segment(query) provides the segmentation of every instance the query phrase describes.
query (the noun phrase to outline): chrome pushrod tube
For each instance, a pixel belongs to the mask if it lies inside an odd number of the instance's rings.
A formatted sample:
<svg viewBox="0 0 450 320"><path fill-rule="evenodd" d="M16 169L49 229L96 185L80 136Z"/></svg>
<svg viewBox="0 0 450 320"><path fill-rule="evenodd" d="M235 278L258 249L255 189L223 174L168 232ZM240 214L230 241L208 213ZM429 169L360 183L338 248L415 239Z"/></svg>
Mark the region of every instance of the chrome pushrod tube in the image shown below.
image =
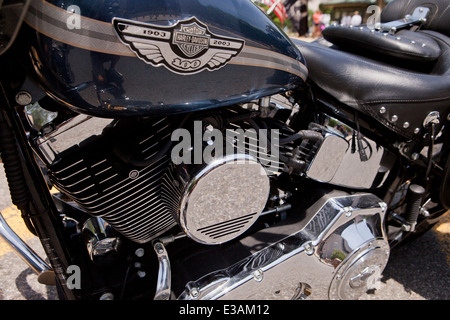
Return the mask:
<svg viewBox="0 0 450 320"><path fill-rule="evenodd" d="M29 266L30 268L40 276L44 274L52 271L51 267L31 248L12 230L0 212L0 235Z"/></svg>
<svg viewBox="0 0 450 320"><path fill-rule="evenodd" d="M170 263L166 249L162 242L158 241L154 243L154 248L158 258L159 268L157 286L155 295L154 300L169 300L171 293L171 270Z"/></svg>

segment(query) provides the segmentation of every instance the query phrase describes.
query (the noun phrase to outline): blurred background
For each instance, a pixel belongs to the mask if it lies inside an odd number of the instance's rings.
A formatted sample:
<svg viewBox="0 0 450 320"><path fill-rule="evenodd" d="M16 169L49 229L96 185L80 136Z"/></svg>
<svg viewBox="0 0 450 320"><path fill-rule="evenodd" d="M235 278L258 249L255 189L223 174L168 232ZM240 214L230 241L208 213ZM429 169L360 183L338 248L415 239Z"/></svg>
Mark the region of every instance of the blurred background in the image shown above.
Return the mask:
<svg viewBox="0 0 450 320"><path fill-rule="evenodd" d="M392 0L251 0L256 4L287 34L291 37L310 38L315 38L320 37L321 31L327 26L333 23L348 25L357 25L366 23L367 19L375 13L370 6L377 6L381 9Z"/></svg>

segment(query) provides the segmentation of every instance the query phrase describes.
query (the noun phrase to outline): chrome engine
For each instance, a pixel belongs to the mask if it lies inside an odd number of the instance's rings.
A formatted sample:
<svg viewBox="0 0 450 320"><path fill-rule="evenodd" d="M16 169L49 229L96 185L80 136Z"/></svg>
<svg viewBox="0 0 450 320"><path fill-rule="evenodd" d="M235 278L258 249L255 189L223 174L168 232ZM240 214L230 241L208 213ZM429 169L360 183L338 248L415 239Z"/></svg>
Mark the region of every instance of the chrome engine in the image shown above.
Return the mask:
<svg viewBox="0 0 450 320"><path fill-rule="evenodd" d="M368 290L376 289L383 270L387 263L390 251L382 223L386 212L386 205L372 194L360 194L348 195L336 193L330 193L320 199L305 211L306 217L297 223L266 229L240 241L244 246L255 247L254 241L269 240L274 233L281 235L280 239L227 268L210 273L199 279L187 283L185 290L178 299L225 299L229 300L242 299L303 299L307 298L318 299L356 299Z"/></svg>
<svg viewBox="0 0 450 320"><path fill-rule="evenodd" d="M204 244L220 244L238 237L252 225L263 211L269 198L270 182L269 176L275 175L279 166L267 161L262 165L261 157L268 158L267 153L260 152L253 156L248 152L249 148L257 147L257 141L232 146L234 154L221 156L208 163L174 165L171 160L171 148L176 144L171 141L171 133L178 128L173 120L163 119L146 119L138 121L110 120L79 115L61 124L56 130L38 137L35 141L39 155L47 165L49 177L53 186L91 216L100 217L126 238L138 243L147 243L172 228L179 226L191 239ZM217 127L217 121L203 119L204 126L213 121ZM233 130L240 127L232 122L229 127ZM225 146L234 142L224 141Z"/></svg>
<svg viewBox="0 0 450 320"><path fill-rule="evenodd" d="M92 261L106 260L94 256L114 252L121 236L138 244L156 243L160 266L158 288L155 297L168 297L171 276L169 255L164 247L167 238L174 239L182 234L201 246L229 243L250 248L223 267L206 267L203 274L180 280L186 287L172 289L179 299L264 299L317 297L322 298L353 299L374 286L386 264L390 250L382 227L387 206L379 199L370 193L350 194L329 190L313 203L308 203L299 189L285 188L284 176L311 182L316 181L338 186L365 189L382 184L389 171L383 164L384 150L352 129L328 117L320 124L311 123L306 134L299 138L289 124L295 109L277 104L260 101L213 114L207 113L188 119L182 115L175 118L115 120L79 115L61 119L37 105L27 116L36 133L31 142L37 155L45 163L51 183L60 193L54 196L62 202L69 203L92 218L82 223L89 228L85 241ZM233 153L215 154L210 162L175 163L172 133L183 126L194 132L196 119L202 121L201 134L213 130L278 129L279 138L272 137L279 153L277 158L270 159L272 146L260 145L259 141L264 137L260 132L242 144L227 136L222 146L232 146ZM110 227L121 235L110 235L99 229L100 238L96 237L95 226ZM196 158L193 148L175 155ZM360 177L347 175L356 167L363 173ZM201 150L207 148L212 139L202 139ZM37 125L35 118L46 119L50 115L51 119ZM274 117L278 113L284 113L282 121ZM270 223L261 220L271 215ZM190 260L182 255L180 261ZM197 260L193 265L205 263Z"/></svg>
<svg viewBox="0 0 450 320"><path fill-rule="evenodd" d="M126 126L117 130L117 126L123 125L110 120L78 116L63 126L77 126L77 133L87 133L87 137L75 137L84 139L78 143L66 149L56 149L54 145L61 141L73 141L72 130L61 129L45 137L40 145L54 159L53 164L49 166L49 176L54 186L92 216L100 217L106 221L117 231L132 241L144 243L149 241L176 225L175 219L168 211L161 198L161 185L163 176L170 160L169 155L164 154L147 166L139 167L127 163L128 159L120 159L130 151L129 157L137 155L144 160L155 154L163 147L162 142L170 138L171 131L168 123L165 119L152 123L152 131L146 135L138 135L138 126L130 127ZM92 128L99 128L98 134L92 134ZM115 136L118 131L122 131L121 136ZM85 130L78 131L80 126ZM108 130L112 131L111 135Z"/></svg>

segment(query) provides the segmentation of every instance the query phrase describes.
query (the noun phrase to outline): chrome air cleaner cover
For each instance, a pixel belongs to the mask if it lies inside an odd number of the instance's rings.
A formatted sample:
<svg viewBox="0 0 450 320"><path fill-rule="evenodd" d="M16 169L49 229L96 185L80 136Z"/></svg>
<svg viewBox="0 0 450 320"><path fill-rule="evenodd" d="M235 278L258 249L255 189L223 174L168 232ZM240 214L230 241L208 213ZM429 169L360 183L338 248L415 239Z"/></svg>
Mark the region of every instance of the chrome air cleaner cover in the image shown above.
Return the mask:
<svg viewBox="0 0 450 320"><path fill-rule="evenodd" d="M170 203L172 213L176 215L177 221L186 234L195 241L205 244L220 244L231 240L237 237L247 230L257 219L264 208L269 195L270 183L264 167L255 159L250 156L242 154L237 154L224 157L209 164L203 165L187 177L182 177L181 171L186 173L186 167L176 170L178 174L174 174L174 169L164 178L163 199ZM173 179L174 175L180 178Z"/></svg>

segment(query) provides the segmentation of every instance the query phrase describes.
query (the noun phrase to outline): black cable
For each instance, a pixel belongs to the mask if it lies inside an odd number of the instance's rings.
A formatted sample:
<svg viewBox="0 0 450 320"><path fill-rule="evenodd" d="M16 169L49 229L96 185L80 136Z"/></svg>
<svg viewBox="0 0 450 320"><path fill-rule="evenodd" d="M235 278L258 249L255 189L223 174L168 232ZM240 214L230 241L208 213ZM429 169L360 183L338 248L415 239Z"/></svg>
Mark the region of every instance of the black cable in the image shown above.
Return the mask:
<svg viewBox="0 0 450 320"><path fill-rule="evenodd" d="M427 167L426 176L425 175L426 180L429 180L429 176L431 172L432 168L432 166L433 160L432 162L433 156L434 143L436 132L436 124L432 123L431 122L430 131L430 144L428 150L428 163Z"/></svg>
<svg viewBox="0 0 450 320"><path fill-rule="evenodd" d="M124 295L125 289L128 279L130 270L132 266L132 263L130 263L127 268L124 278L121 288L120 294L118 300L122 300Z"/></svg>

